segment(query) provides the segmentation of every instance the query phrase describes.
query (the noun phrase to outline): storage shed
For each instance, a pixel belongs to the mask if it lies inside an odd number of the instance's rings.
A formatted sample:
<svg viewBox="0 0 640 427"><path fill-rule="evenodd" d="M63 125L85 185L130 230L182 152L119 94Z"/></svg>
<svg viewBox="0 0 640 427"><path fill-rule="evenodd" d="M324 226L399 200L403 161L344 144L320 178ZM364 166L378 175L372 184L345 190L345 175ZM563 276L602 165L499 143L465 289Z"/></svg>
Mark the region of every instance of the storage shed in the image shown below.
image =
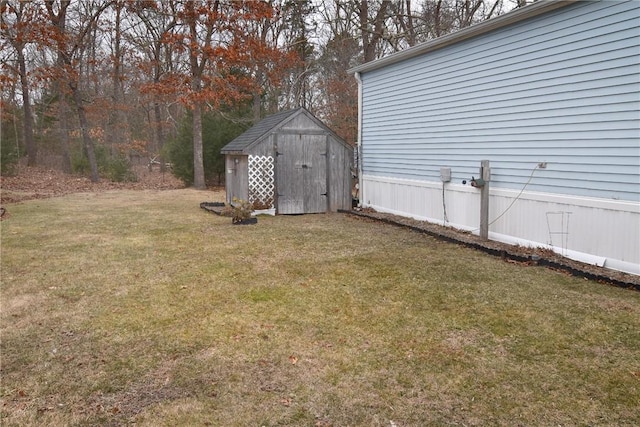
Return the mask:
<svg viewBox="0 0 640 427"><path fill-rule="evenodd" d="M316 213L350 209L352 201L352 176L353 148L334 133L322 122L303 107L270 115L226 145L220 152L225 156L227 203L236 198L246 200L264 207L274 207L277 214L293 214Z"/></svg>

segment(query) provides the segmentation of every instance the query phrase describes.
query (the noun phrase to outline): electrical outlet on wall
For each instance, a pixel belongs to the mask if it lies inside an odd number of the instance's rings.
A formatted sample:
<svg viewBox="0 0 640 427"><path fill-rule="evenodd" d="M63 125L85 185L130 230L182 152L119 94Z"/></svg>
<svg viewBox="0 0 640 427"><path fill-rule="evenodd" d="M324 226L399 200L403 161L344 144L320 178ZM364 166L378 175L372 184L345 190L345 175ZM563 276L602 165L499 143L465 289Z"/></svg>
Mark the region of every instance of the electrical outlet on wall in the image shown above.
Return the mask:
<svg viewBox="0 0 640 427"><path fill-rule="evenodd" d="M441 169L440 167L440 177L442 182L450 182L451 180L451 168L446 167L442 167Z"/></svg>

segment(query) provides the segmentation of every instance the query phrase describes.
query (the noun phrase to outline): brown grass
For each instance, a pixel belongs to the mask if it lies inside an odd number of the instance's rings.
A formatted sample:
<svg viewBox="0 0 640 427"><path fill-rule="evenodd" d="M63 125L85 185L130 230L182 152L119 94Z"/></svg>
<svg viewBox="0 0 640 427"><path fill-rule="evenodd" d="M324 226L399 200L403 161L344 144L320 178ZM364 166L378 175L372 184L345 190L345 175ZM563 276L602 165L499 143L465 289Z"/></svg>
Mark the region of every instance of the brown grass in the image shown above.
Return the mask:
<svg viewBox="0 0 640 427"><path fill-rule="evenodd" d="M197 207L201 201L222 200L223 194L190 190L153 191L149 190L78 194L8 205L12 216L1 223L2 253L2 386L0 390L2 425L290 425L310 426L535 425L640 425L640 294L538 268L513 264L406 230L340 214L262 217L255 226L233 226L230 219L212 215Z"/></svg>

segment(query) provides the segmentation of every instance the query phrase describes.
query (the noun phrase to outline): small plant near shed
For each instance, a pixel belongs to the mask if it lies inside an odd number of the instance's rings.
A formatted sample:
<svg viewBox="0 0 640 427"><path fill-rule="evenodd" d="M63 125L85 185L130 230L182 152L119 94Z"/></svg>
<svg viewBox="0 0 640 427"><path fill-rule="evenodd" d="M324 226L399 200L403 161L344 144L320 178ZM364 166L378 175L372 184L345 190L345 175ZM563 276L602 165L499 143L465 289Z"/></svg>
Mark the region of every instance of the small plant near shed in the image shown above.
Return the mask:
<svg viewBox="0 0 640 427"><path fill-rule="evenodd" d="M232 223L235 224L249 223L250 220L256 220L250 216L253 211L253 207L251 203L245 200L236 198L234 197L231 204L232 212Z"/></svg>

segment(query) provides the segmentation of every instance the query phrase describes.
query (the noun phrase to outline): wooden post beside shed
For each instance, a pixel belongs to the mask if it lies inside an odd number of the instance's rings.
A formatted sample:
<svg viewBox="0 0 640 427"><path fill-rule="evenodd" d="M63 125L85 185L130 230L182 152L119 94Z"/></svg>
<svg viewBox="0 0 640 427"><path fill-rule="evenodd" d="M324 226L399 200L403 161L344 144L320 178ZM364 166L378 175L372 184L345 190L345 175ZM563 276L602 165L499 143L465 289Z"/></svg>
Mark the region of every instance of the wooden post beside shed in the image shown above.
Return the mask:
<svg viewBox="0 0 640 427"><path fill-rule="evenodd" d="M340 138L323 123L303 107L275 114L264 119L225 146L220 152L225 155L227 203L237 198L275 207L278 214L296 214L328 212L351 208L352 198L352 176L353 148Z"/></svg>

